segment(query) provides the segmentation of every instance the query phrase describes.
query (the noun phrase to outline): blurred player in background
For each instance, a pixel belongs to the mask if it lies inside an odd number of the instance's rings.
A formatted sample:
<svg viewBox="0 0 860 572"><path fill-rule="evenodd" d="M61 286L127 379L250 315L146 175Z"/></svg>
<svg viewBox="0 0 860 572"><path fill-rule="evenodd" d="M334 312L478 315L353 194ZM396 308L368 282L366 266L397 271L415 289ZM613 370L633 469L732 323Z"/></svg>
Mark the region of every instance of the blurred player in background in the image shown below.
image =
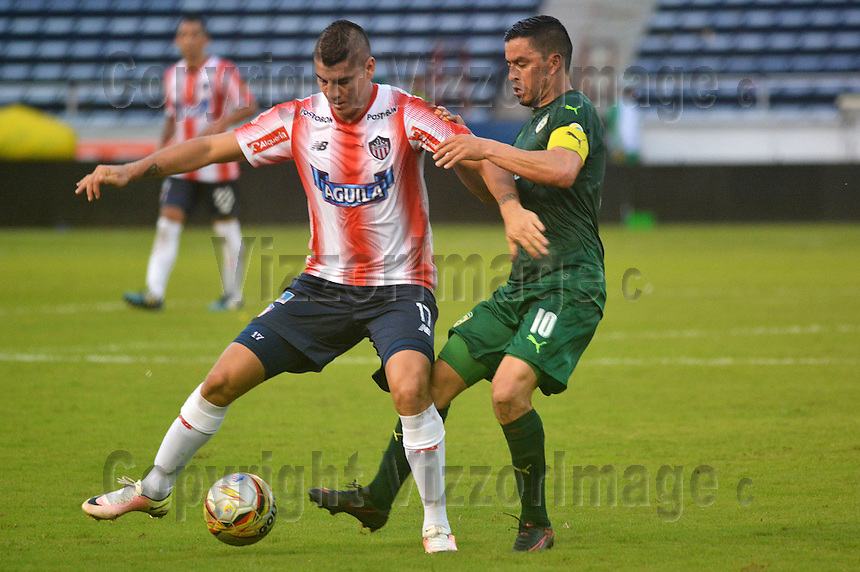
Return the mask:
<svg viewBox="0 0 860 572"><path fill-rule="evenodd" d="M444 426L429 392L429 377L434 355L434 325L438 312L432 290L436 282L426 188L423 176L424 154L456 134L470 133L465 127L438 117L428 103L392 86L373 83L375 64L364 29L354 23L339 19L320 34L313 58L321 93L275 106L233 132L192 139L126 165L101 166L78 182L76 193L86 193L89 200L99 197L101 183L122 186L139 177L182 172L209 164L245 158L253 167L293 160L302 180L309 207L311 252L304 272L227 347L201 385L192 392L169 429L156 456L153 470L140 482L121 481L125 487L84 501L82 510L97 519L113 519L134 510L162 517L168 510L172 489L179 471L222 425L229 404L267 379L284 372L318 371L365 338L370 338L379 356L402 427L405 462L411 466L424 508L422 540L426 553L457 550L448 520L444 492ZM539 252L546 249L539 219L516 201L507 199L501 210L508 239ZM483 183L472 180L469 188L498 198L516 196L512 175L486 161L472 163Z"/></svg>
<svg viewBox="0 0 860 572"><path fill-rule="evenodd" d="M206 204L212 216L214 233L222 240L222 254L220 262L223 295L209 306L214 312L241 308L244 265L241 260L241 230L237 215L238 210L236 180L239 176L239 164L235 161L211 165L165 178L160 197L161 210L156 229L156 235L147 268L145 291L125 293L124 298L131 306L146 309L161 309L169 278L177 258L181 232L189 214L201 201ZM257 105L233 63L216 55L208 55L206 49L209 39L204 20L200 16L189 15L182 18L177 28L175 42L182 56L181 60L169 68L164 77L165 103L165 119L160 147L194 138L223 132L232 125L253 116L257 111Z"/></svg>
<svg viewBox="0 0 860 572"><path fill-rule="evenodd" d="M492 380L493 409L509 447L522 505L514 551L538 551L552 548L555 536L546 509L544 431L541 419L532 405L532 394L539 388L546 396L562 392L602 318L606 295L602 244L597 230L606 155L601 122L593 105L584 94L571 88L569 72L573 46L565 28L556 18L538 15L518 22L505 35L505 55L508 65L508 78L521 105L532 108L532 118L522 128L513 146L469 135L457 135L441 143L434 156L437 166L448 168L476 161L488 161L514 174L518 192L498 199L498 203L521 200L523 206L537 214L546 228L550 254L538 260L529 251L519 250L507 283L455 323L432 371L431 394L443 419L453 398L482 379ZM368 487L345 491L310 489L310 498L333 513L345 512L355 517L373 531L386 524L394 497L411 470L403 454L402 426L398 423L375 478ZM440 114L461 124L461 119L442 110Z"/></svg>

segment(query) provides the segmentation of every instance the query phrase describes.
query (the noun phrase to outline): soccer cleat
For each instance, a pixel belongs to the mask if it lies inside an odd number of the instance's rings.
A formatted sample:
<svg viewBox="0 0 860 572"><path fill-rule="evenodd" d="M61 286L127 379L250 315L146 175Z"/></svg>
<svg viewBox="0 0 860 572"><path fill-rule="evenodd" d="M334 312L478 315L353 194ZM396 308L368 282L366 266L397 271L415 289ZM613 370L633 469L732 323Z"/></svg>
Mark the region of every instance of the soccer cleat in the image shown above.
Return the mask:
<svg viewBox="0 0 860 572"><path fill-rule="evenodd" d="M133 307L148 310L160 310L163 306L163 300L154 296L144 290L143 292L126 292L123 296L124 301Z"/></svg>
<svg viewBox="0 0 860 572"><path fill-rule="evenodd" d="M383 527L387 522L390 511L378 509L371 501L369 491L354 482L351 490L334 490L326 488L313 488L309 490L309 499L320 507L327 510L333 515L343 512L356 518L363 526L373 532Z"/></svg>
<svg viewBox="0 0 860 572"><path fill-rule="evenodd" d="M237 300L233 299L226 295L223 295L217 300L213 302L209 305L209 310L212 312L217 312L234 311L239 310L243 307L244 303L241 299Z"/></svg>
<svg viewBox="0 0 860 572"><path fill-rule="evenodd" d="M152 518L161 518L167 514L171 506L172 494L161 500L154 500L142 494L142 485L140 480L136 481L128 477L121 477L117 481L124 486L118 490L95 497L89 499L82 504L82 510L89 516L97 520L113 520L129 512L136 511L145 512Z"/></svg>
<svg viewBox="0 0 860 572"><path fill-rule="evenodd" d="M423 545L425 552L429 554L443 552L457 552L457 547L455 537L449 531L438 525L431 525L424 529L422 534L423 540Z"/></svg>
<svg viewBox="0 0 860 572"><path fill-rule="evenodd" d="M534 552L551 549L554 544L554 530L550 527L544 527L536 525L530 522L522 522L521 520L517 537L513 546L513 551L524 552Z"/></svg>

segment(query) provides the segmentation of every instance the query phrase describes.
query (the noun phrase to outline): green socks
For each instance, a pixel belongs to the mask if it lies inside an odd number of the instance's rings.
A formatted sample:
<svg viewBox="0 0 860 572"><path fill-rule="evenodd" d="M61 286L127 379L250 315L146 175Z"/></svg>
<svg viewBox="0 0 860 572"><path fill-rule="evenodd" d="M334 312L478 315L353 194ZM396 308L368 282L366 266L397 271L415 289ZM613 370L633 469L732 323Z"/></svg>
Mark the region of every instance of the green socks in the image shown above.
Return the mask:
<svg viewBox="0 0 860 572"><path fill-rule="evenodd" d="M376 475L373 480L368 486L372 502L378 509L386 511L390 509L403 483L410 474L411 470L405 454L402 441L402 425L399 419L381 461ZM449 406L439 411L440 416L445 420L448 414Z"/></svg>
<svg viewBox="0 0 860 572"><path fill-rule="evenodd" d="M549 527L550 523L546 510L545 487L546 464L544 447L545 437L541 419L536 410L532 410L509 424L502 426L511 454L511 460L516 472L518 490L522 503L521 519L525 522L531 522L538 526ZM372 503L381 510L390 510L400 488L411 472L402 443L402 427L399 420L381 461L376 476L368 487ZM444 421L447 416L448 408L438 411Z"/></svg>
<svg viewBox="0 0 860 572"><path fill-rule="evenodd" d="M517 484L522 506L521 515L522 522L530 522L538 526L549 527L550 523L546 509L545 490L545 482L546 467L544 446L545 436L541 419L537 412L533 409L511 423L501 426L511 453L511 460L517 476Z"/></svg>

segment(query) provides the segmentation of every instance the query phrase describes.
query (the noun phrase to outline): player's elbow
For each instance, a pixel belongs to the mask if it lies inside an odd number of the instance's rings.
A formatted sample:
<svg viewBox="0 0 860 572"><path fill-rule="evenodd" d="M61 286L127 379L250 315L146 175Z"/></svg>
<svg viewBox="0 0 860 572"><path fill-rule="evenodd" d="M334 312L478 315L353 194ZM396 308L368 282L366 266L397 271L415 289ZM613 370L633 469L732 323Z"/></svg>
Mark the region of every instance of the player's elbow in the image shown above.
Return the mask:
<svg viewBox="0 0 860 572"><path fill-rule="evenodd" d="M576 179L578 174L578 169L577 172L563 171L556 173L553 179L552 185L558 188L567 188L571 187L574 183Z"/></svg>

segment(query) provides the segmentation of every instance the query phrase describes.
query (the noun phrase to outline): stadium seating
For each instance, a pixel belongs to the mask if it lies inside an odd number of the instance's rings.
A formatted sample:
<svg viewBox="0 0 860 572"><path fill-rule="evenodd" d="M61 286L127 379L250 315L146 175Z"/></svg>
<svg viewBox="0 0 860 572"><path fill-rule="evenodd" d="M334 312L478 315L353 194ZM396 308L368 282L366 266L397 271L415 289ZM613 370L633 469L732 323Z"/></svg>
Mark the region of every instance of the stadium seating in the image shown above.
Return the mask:
<svg viewBox="0 0 860 572"><path fill-rule="evenodd" d="M234 60L243 70L262 106L310 93L316 88L309 59L316 35L336 18L347 18L364 25L372 39L380 80L411 88L413 74L444 70L450 75L468 66L467 74L487 76L490 82L479 81L468 103L477 106L490 102L503 64L501 35L512 23L537 11L539 0L377 0L159 0L0 0L0 105L24 103L83 122L101 122L121 108L125 121L150 121L159 114L161 73L179 57L172 45L177 16L185 12L198 12L206 16L212 40L210 51Z"/></svg>
<svg viewBox="0 0 860 572"><path fill-rule="evenodd" d="M834 106L838 94L848 92L860 92L860 0L659 0L640 45L636 66L650 77L650 81L641 86L640 99L653 98L661 78L705 72L713 75L719 83L716 104L739 107L805 107ZM736 93L743 78L749 78L754 86L751 100L729 92L728 86L734 86ZM680 81L673 97L692 101L698 94Z"/></svg>

